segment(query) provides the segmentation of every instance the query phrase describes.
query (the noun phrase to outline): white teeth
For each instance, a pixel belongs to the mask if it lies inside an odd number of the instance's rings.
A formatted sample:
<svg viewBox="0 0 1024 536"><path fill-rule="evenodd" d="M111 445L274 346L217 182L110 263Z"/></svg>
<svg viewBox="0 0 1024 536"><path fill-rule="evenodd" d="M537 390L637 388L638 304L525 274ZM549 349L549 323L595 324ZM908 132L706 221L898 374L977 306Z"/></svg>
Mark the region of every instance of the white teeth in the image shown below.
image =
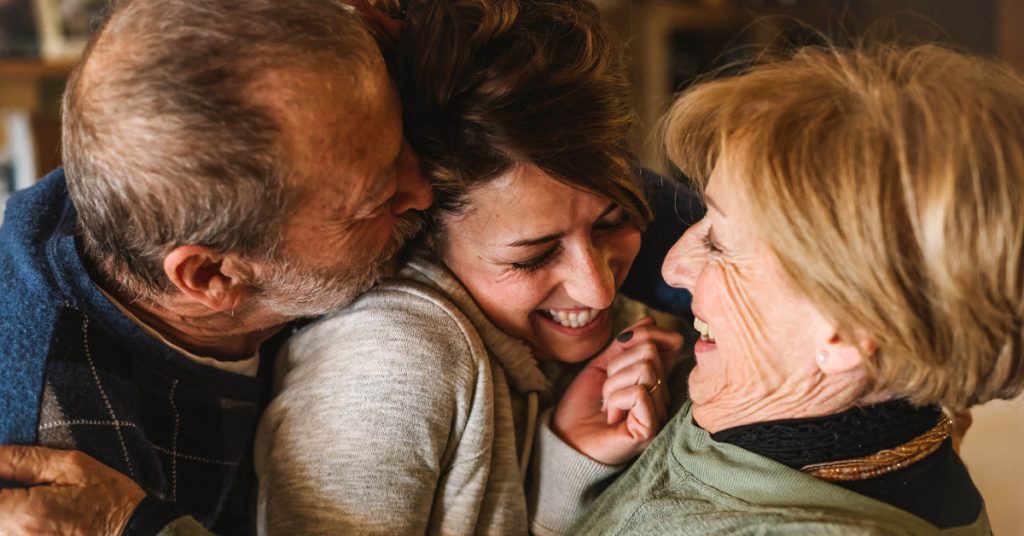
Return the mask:
<svg viewBox="0 0 1024 536"><path fill-rule="evenodd" d="M553 320L566 327L575 328L580 328L589 324L601 313L601 310L591 309L579 311L567 312L553 309L545 310Z"/></svg>
<svg viewBox="0 0 1024 536"><path fill-rule="evenodd" d="M700 333L701 339L707 342L715 342L714 332L711 326L701 320L695 316L694 319L694 328Z"/></svg>

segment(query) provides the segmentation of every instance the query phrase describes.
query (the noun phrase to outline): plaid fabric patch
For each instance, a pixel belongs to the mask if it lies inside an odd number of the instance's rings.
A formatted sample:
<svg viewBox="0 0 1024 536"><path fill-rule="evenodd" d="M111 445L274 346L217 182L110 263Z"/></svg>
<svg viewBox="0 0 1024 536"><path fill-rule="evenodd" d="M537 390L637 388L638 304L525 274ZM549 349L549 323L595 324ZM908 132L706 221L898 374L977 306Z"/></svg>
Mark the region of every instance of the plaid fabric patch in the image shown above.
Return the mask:
<svg viewBox="0 0 1024 536"><path fill-rule="evenodd" d="M225 397L224 372L198 369L183 357L169 350L165 356L141 355L77 310L68 306L59 317L54 333L64 334L50 348L38 431L41 445L80 449L132 478L154 497L173 503L209 527L213 525L239 471L245 472L260 401L260 379L231 376L231 381L250 384Z"/></svg>

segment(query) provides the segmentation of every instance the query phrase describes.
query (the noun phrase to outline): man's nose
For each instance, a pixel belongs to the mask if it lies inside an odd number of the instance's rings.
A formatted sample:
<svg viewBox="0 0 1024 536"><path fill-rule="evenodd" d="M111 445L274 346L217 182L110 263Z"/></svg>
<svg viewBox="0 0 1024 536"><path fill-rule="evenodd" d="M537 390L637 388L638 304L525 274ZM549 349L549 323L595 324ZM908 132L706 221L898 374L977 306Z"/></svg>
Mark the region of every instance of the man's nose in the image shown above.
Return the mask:
<svg viewBox="0 0 1024 536"><path fill-rule="evenodd" d="M430 207L433 202L433 194L431 186L422 173L420 163L410 149L406 148L402 166L399 173L397 189L392 204L392 212L396 215L400 215L410 210L425 210Z"/></svg>

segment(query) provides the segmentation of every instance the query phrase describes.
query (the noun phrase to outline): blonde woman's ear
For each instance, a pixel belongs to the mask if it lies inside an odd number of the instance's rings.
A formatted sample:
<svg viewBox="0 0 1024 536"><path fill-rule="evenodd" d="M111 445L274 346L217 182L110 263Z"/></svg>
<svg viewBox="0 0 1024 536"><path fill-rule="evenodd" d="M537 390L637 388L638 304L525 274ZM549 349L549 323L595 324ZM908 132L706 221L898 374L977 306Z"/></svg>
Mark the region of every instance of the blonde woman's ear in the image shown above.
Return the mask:
<svg viewBox="0 0 1024 536"><path fill-rule="evenodd" d="M840 374L850 372L862 367L867 356L873 355L877 350L877 343L865 334L857 333L855 341L847 341L837 333L833 333L824 347L819 350L815 357L816 365L826 374Z"/></svg>

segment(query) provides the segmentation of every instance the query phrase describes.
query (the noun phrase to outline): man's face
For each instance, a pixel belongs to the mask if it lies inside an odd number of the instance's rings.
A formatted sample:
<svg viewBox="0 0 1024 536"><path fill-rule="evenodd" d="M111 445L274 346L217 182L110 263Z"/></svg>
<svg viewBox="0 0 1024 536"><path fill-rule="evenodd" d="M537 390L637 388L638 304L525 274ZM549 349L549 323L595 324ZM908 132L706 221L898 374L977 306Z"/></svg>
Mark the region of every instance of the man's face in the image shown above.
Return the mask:
<svg viewBox="0 0 1024 536"><path fill-rule="evenodd" d="M379 57L372 64L353 75L328 72L290 72L280 82L290 88L276 104L286 115L282 136L292 159L292 172L288 186L298 193L297 209L285 226L281 247L276 260L259 264L256 279L260 304L275 312L289 317L314 316L345 305L379 279L402 244L419 229L419 212L429 207L433 200L429 184L422 178L417 160L403 140L399 97Z"/></svg>

